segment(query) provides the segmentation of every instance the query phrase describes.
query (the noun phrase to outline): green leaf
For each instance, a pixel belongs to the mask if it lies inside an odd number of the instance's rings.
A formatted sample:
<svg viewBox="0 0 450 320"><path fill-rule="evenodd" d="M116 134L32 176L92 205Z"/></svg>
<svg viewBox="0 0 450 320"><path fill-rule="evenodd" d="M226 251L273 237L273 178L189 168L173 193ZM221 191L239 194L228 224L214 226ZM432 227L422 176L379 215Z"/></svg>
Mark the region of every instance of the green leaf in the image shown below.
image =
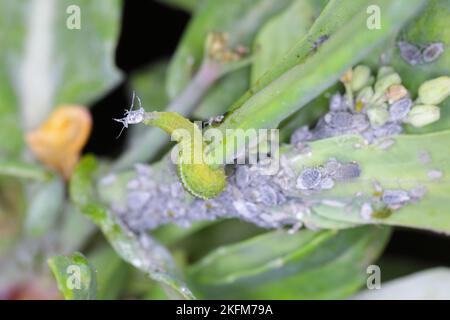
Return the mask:
<svg viewBox="0 0 450 320"><path fill-rule="evenodd" d="M273 18L262 27L255 39L254 48L254 61L252 65L251 84L255 82L267 71L280 61L294 44L303 38L308 32L311 26L323 7L325 1L309 0L296 0L280 14Z"/></svg>
<svg viewBox="0 0 450 320"><path fill-rule="evenodd" d="M0 177L0 229L1 229L0 236L0 256L12 245L15 243L20 234L23 217L23 213L26 205L25 201L23 184L19 180L8 177Z"/></svg>
<svg viewBox="0 0 450 320"><path fill-rule="evenodd" d="M71 203L66 203L61 223L59 227L59 233L60 249L62 253L72 252L79 249L84 247L92 235L96 232L96 228L94 224L86 217L80 212L79 208L75 206Z"/></svg>
<svg viewBox="0 0 450 320"><path fill-rule="evenodd" d="M52 173L46 169L39 165L32 164L16 161L1 160L0 163L0 175L8 176L18 178L28 179L35 180L43 182L48 181L52 177Z"/></svg>
<svg viewBox="0 0 450 320"><path fill-rule="evenodd" d="M81 0L63 0L59 1L28 1L13 4L7 0L0 3L0 38L2 45L0 68L0 79L5 87L0 93L0 107L9 110L5 121L11 127L13 119L18 120L19 109L24 129L33 129L44 120L55 106L65 103L87 105L117 84L121 77L119 72L114 65L114 53L119 31L121 15L121 4L119 0L101 0L97 1ZM14 87L15 91L10 90Z"/></svg>
<svg viewBox="0 0 450 320"><path fill-rule="evenodd" d="M215 116L224 114L230 105L242 95L248 89L249 83L249 68L244 68L234 72L223 77L210 89L196 108L193 113L193 118L206 119Z"/></svg>
<svg viewBox="0 0 450 320"><path fill-rule="evenodd" d="M292 235L280 230L264 234L239 243L219 248L208 255L191 267L189 271L192 280L199 292L208 298L257 299L286 299L343 298L354 292L365 282L366 274L366 267L379 255L388 239L390 230L385 228L362 227L339 232L329 231L315 232L308 230L302 230Z"/></svg>
<svg viewBox="0 0 450 320"><path fill-rule="evenodd" d="M364 0L356 2L350 2L343 0L332 0L329 1L305 36L300 35L300 39L293 43L289 44L291 47L284 52L276 50L277 62L258 79L252 79L252 87L237 101L231 106L230 111L238 108L258 92L263 89L280 76L295 66L303 63L312 55L317 51L313 44L321 39L324 35L329 37L351 20L355 15L364 11L370 5L369 0ZM277 36L281 38L286 31L281 25L278 29L278 25L282 23L282 18L274 17L280 21L275 21L273 28L278 32ZM265 33L263 28L262 33Z"/></svg>
<svg viewBox="0 0 450 320"><path fill-rule="evenodd" d="M450 277L450 268L440 267L422 271L381 284L381 288L378 290L366 290L352 297L353 299L362 300L446 300L450 299L449 289Z"/></svg>
<svg viewBox="0 0 450 320"><path fill-rule="evenodd" d="M36 236L34 237L41 236L47 233L55 226L56 222L60 215L65 202L65 188L64 183L59 177L55 177L51 181L44 184L34 184L30 189L34 192L29 201L24 227L27 235Z"/></svg>
<svg viewBox="0 0 450 320"><path fill-rule="evenodd" d="M250 45L254 35L264 21L290 3L291 0L281 0L277 1L269 0L243 0L241 1L205 1L199 6L194 15L178 46L175 54L170 64L166 86L169 97L174 98L179 95L189 82L194 72L199 66L202 60L205 40L208 33L214 31L227 32L230 36L231 44L240 44L246 46Z"/></svg>
<svg viewBox="0 0 450 320"><path fill-rule="evenodd" d="M86 258L80 253L75 253L70 256L54 256L48 260L48 264L56 279L60 291L66 300L94 300L96 297L96 272Z"/></svg>
<svg viewBox="0 0 450 320"><path fill-rule="evenodd" d="M393 225L425 229L441 232L450 233L450 220L447 207L450 185L449 181L450 169L447 155L450 151L448 144L450 137L450 131L442 131L434 133L419 135L399 135L388 138L394 143L389 148L385 149L376 144L365 146L363 137L355 136L344 136L315 141L310 144L312 156L304 155L296 156L293 164L299 173L304 167L321 165L331 158L344 162L354 161L359 164L361 171L360 177L344 182L338 183L330 190L325 190L307 197L311 200L331 200L353 205L345 208L341 208L331 205L319 204L313 207L314 213L331 220L346 222L354 224L364 224L368 223ZM368 221L360 215L361 201L372 196L375 192L374 182L378 182L383 189L398 189L409 190L419 186L426 188L426 195L416 203L407 204L398 210L394 210L389 217L376 219ZM428 175L431 170L440 170L444 176L440 179L432 179ZM425 154L430 158L429 162L424 163L421 154ZM290 153L287 149L283 151Z"/></svg>
<svg viewBox="0 0 450 320"><path fill-rule="evenodd" d="M213 161L217 162L224 158L222 150L228 155L235 154L234 143L227 143L227 141L234 141L235 130L227 129L244 129L275 128L282 121L316 97L327 88L334 84L341 74L364 57L389 37L397 32L403 24L413 16L421 7L426 2L422 0L408 1L401 0L395 2L383 0L379 0L372 3L379 6L383 20L380 29L371 30L366 27L367 14L365 9L360 11L350 19L329 38L315 53L308 56L304 63L296 65L244 102L241 106L237 104L233 106L225 120L219 127L224 135L223 141L213 151L215 155Z"/></svg>
<svg viewBox="0 0 450 320"><path fill-rule="evenodd" d="M114 251L110 246L103 246L88 254L89 260L96 269L97 271L97 285L98 289L97 294L97 299L102 300L111 300L120 298L124 288L128 280L130 272L130 268Z"/></svg>
<svg viewBox="0 0 450 320"><path fill-rule="evenodd" d="M80 162L72 177L70 188L71 199L81 210L84 214L90 218L98 225L109 242L119 256L124 260L143 272L153 279L159 282L164 288L169 296L173 298L193 299L195 298L182 280L180 273L169 251L150 236L146 234L136 234L127 229L125 225L119 223L116 217L97 201L97 196L94 191L93 185L93 176L97 166L94 156L86 156Z"/></svg>

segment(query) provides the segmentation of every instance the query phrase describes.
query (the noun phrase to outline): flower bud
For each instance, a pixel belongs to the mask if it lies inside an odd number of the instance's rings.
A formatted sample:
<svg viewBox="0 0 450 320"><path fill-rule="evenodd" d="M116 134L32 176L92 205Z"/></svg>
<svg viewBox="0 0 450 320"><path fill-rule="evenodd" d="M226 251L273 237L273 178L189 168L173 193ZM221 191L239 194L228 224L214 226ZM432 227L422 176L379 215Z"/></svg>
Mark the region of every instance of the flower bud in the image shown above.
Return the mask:
<svg viewBox="0 0 450 320"><path fill-rule="evenodd" d="M440 119L440 111L439 107L432 105L417 105L412 108L408 114L408 118L407 119L409 123L415 127L422 127L432 123Z"/></svg>
<svg viewBox="0 0 450 320"><path fill-rule="evenodd" d="M450 77L446 76L442 76L440 77L426 81L419 87L419 98L421 103L429 105L435 105L439 104L447 98L450 94Z"/></svg>
<svg viewBox="0 0 450 320"><path fill-rule="evenodd" d="M56 109L40 127L33 131L26 134L26 140L29 147L41 162L57 171L66 178L70 177L78 161L81 152L89 137L92 126L92 119L88 110L82 106L72 105L63 105Z"/></svg>
<svg viewBox="0 0 450 320"><path fill-rule="evenodd" d="M350 69L348 70L341 76L340 81L345 84L351 82L353 77L353 71L354 70Z"/></svg>
<svg viewBox="0 0 450 320"><path fill-rule="evenodd" d="M360 101L365 104L369 102L372 97L374 93L373 88L370 86L366 86L368 87L364 87L358 94L356 100L359 101Z"/></svg>
<svg viewBox="0 0 450 320"><path fill-rule="evenodd" d="M391 73L377 80L374 87L376 95L383 94L385 93L387 89L393 85L400 84L401 84L401 79L398 73Z"/></svg>
<svg viewBox="0 0 450 320"><path fill-rule="evenodd" d="M390 74L395 73L394 69L392 67L388 66L383 66L379 68L377 76L377 80L378 80Z"/></svg>
<svg viewBox="0 0 450 320"><path fill-rule="evenodd" d="M367 85L369 81L371 75L371 71L370 68L364 65L359 65L355 67L353 71L353 75L351 81L351 86L353 91L358 91Z"/></svg>
<svg viewBox="0 0 450 320"><path fill-rule="evenodd" d="M397 101L405 97L408 93L407 89L403 86L401 84L398 84L390 86L386 95L386 96L390 105Z"/></svg>
<svg viewBox="0 0 450 320"><path fill-rule="evenodd" d="M367 110L367 115L372 126L374 127L378 127L384 125L389 119L389 113L386 108L380 105L376 105Z"/></svg>

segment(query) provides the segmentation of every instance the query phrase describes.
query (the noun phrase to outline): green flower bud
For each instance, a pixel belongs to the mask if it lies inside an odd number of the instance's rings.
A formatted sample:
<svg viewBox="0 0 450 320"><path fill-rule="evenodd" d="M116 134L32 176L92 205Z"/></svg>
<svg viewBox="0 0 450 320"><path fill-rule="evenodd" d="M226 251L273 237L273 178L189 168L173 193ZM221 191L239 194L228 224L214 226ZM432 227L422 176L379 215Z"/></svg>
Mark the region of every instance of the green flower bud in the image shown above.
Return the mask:
<svg viewBox="0 0 450 320"><path fill-rule="evenodd" d="M358 91L367 85L369 81L371 75L371 71L370 68L364 65L359 65L354 68L351 82L351 86L353 91Z"/></svg>
<svg viewBox="0 0 450 320"><path fill-rule="evenodd" d="M396 73L395 72L395 71L392 67L388 66L383 66L379 68L377 76L377 80L378 80L390 74Z"/></svg>
<svg viewBox="0 0 450 320"><path fill-rule="evenodd" d="M378 127L384 125L389 119L389 114L388 109L381 105L376 105L367 110L367 115L372 126L374 127Z"/></svg>
<svg viewBox="0 0 450 320"><path fill-rule="evenodd" d="M368 103L371 99L374 93L374 92L371 86L366 86L368 87L364 87L358 94L356 100L357 102L361 102L361 106L362 106ZM359 112L362 110L357 110L355 111Z"/></svg>
<svg viewBox="0 0 450 320"><path fill-rule="evenodd" d="M417 105L412 108L408 114L407 121L415 127L422 127L432 123L440 119L440 108L436 106L432 105Z"/></svg>
<svg viewBox="0 0 450 320"><path fill-rule="evenodd" d="M443 101L450 96L450 77L446 76L442 76L440 77L426 81L419 87L419 98L421 103L429 105L435 105L439 104Z"/></svg>
<svg viewBox="0 0 450 320"><path fill-rule="evenodd" d="M384 94L387 90L387 89L393 85L401 83L401 79L398 73L391 73L377 80L374 87L376 96L380 96Z"/></svg>

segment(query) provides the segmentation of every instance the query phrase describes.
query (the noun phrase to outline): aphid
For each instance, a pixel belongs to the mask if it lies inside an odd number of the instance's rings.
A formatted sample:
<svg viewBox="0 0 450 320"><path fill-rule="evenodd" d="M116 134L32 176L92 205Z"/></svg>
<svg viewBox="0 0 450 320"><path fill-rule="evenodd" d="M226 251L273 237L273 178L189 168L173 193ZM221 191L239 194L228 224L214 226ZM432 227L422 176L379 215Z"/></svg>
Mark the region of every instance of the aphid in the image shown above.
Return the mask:
<svg viewBox="0 0 450 320"><path fill-rule="evenodd" d="M335 93L337 94L332 95L329 102L329 110L332 111L338 111L342 110L345 106L343 102L343 98L341 94L339 93Z"/></svg>
<svg viewBox="0 0 450 320"><path fill-rule="evenodd" d="M351 127L358 132L361 132L367 129L370 125L370 124L366 115L362 114L356 114L352 116Z"/></svg>
<svg viewBox="0 0 450 320"><path fill-rule="evenodd" d="M323 44L323 43L329 39L329 36L327 35L322 35L313 43L312 48L315 50L317 50L319 46Z"/></svg>
<svg viewBox="0 0 450 320"><path fill-rule="evenodd" d="M256 196L257 194L256 200L261 203L265 205L269 205L270 206L278 204L279 200L277 195L278 191L273 188L269 185L261 185L257 190L256 188L257 193Z"/></svg>
<svg viewBox="0 0 450 320"><path fill-rule="evenodd" d="M317 168L305 168L301 173L297 180L297 188L301 189L302 190L310 190L317 189L320 185L322 179L322 175L321 171Z"/></svg>
<svg viewBox="0 0 450 320"><path fill-rule="evenodd" d="M340 129L347 129L352 127L353 122L353 118L351 113L344 111L340 111L336 112L330 112L326 114L324 118L325 122L329 124L332 127Z"/></svg>
<svg viewBox="0 0 450 320"><path fill-rule="evenodd" d="M397 101L391 105L389 109L390 117L391 121L399 121L406 117L411 108L412 104L412 103L411 99L407 98L405 98Z"/></svg>
<svg viewBox="0 0 450 320"><path fill-rule="evenodd" d="M432 160L431 155L426 150L422 150L418 152L418 157L419 161L423 164L427 164L431 162Z"/></svg>
<svg viewBox="0 0 450 320"><path fill-rule="evenodd" d="M361 172L361 170L359 166L356 162L349 162L351 163L342 164L338 169L335 174L334 178L337 180L346 180L356 178L360 176Z"/></svg>
<svg viewBox="0 0 450 320"><path fill-rule="evenodd" d="M401 56L405 61L411 65L416 65L420 63L422 58L422 55L419 47L405 41L401 41L397 44L400 51Z"/></svg>
<svg viewBox="0 0 450 320"><path fill-rule="evenodd" d="M366 220L370 220L372 216L373 210L373 209L370 203L366 202L361 206L360 215L362 219Z"/></svg>
<svg viewBox="0 0 450 320"><path fill-rule="evenodd" d="M334 176L340 167L342 165L335 159L330 159L325 163L324 168L325 173L330 176Z"/></svg>
<svg viewBox="0 0 450 320"><path fill-rule="evenodd" d="M218 116L212 117L202 123L203 128L212 126L214 124L221 124L223 121L225 117L225 115L220 115Z"/></svg>
<svg viewBox="0 0 450 320"><path fill-rule="evenodd" d="M300 143L310 140L311 140L312 136L313 136L308 127L309 126L304 126L300 128L294 131L295 132L291 135L290 142L292 145L296 146Z"/></svg>
<svg viewBox="0 0 450 320"><path fill-rule="evenodd" d="M378 147L383 150L387 150L388 149L393 145L395 144L395 140L391 139L388 139L384 140L379 143L378 142Z"/></svg>
<svg viewBox="0 0 450 320"><path fill-rule="evenodd" d="M125 110L125 117L120 119L112 119L123 124L123 126L119 134L116 138L119 138L123 130L128 127L129 124L136 124L141 123L144 119L145 115L145 111L142 107L140 98L134 94L136 93L134 92L133 91L132 105L131 103L130 110ZM139 109L135 111L133 111L134 104L135 98L137 98L139 105Z"/></svg>
<svg viewBox="0 0 450 320"><path fill-rule="evenodd" d="M430 180L435 180L439 179L443 177L443 175L442 171L436 170L432 170L428 171L427 175Z"/></svg>
<svg viewBox="0 0 450 320"><path fill-rule="evenodd" d="M436 60L441 56L444 51L444 47L443 43L437 42L429 45L425 48L422 54L423 58L423 62L430 63Z"/></svg>
<svg viewBox="0 0 450 320"><path fill-rule="evenodd" d="M399 125L395 123L388 123L386 124L375 129L374 128L373 134L374 132L375 137L379 138L381 137L395 135L400 134L403 130L402 126Z"/></svg>
<svg viewBox="0 0 450 320"><path fill-rule="evenodd" d="M150 194L146 192L142 191L137 191L133 192L128 195L127 204L130 209L135 210L140 210L147 202L150 198Z"/></svg>
<svg viewBox="0 0 450 320"><path fill-rule="evenodd" d="M410 190L409 193L410 197L416 199L420 199L426 194L427 190L425 186L421 185L417 185L417 186Z"/></svg>
<svg viewBox="0 0 450 320"><path fill-rule="evenodd" d="M383 192L382 199L383 202L388 205L394 205L403 204L409 201L410 197L407 191L399 189L389 189L391 190L386 190Z"/></svg>
<svg viewBox="0 0 450 320"><path fill-rule="evenodd" d="M243 189L249 185L250 181L250 175L249 168L246 166L239 166L236 170L235 174L235 178L236 184L239 188Z"/></svg>
<svg viewBox="0 0 450 320"><path fill-rule="evenodd" d="M320 184L320 189L326 190L327 189L332 189L334 185L334 180L332 178L328 177L327 177L323 179Z"/></svg>

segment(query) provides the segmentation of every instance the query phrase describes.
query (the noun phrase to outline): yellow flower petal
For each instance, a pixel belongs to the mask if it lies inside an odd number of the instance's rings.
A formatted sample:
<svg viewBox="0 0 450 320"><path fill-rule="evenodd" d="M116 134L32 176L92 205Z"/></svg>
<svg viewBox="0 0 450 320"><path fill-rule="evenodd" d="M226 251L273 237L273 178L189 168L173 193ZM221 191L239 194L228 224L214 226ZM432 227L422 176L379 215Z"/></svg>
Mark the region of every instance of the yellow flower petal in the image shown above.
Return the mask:
<svg viewBox="0 0 450 320"><path fill-rule="evenodd" d="M74 168L77 163L82 149L86 143L90 134L92 126L92 120L89 112L85 107L74 105L64 105L57 108L39 128L27 134L26 137L27 144L36 156L41 162L57 171L65 178L69 178L72 173Z"/></svg>

